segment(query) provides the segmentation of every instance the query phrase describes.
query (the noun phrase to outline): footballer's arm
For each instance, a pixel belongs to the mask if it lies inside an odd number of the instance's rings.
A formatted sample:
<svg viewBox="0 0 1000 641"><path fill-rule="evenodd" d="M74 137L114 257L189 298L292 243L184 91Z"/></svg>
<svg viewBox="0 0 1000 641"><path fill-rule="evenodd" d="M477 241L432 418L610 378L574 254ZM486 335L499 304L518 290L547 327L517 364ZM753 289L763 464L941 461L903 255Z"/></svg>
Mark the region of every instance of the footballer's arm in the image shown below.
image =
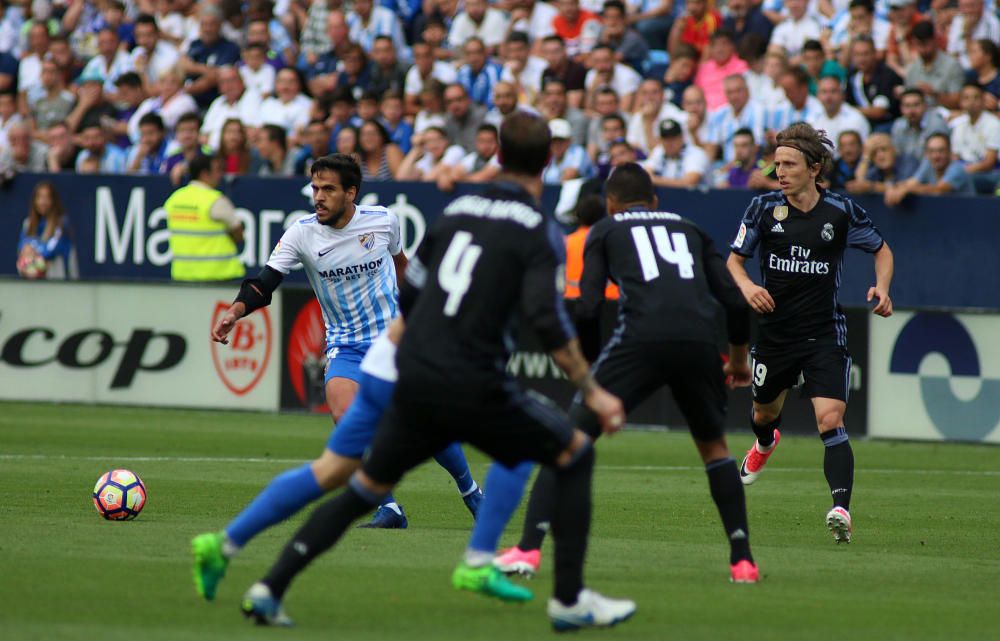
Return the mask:
<svg viewBox="0 0 1000 641"><path fill-rule="evenodd" d="M774 311L775 303L769 292L764 288L754 283L746 271L745 264L747 257L731 252L726 264L728 271L739 288L748 304L758 313L769 313Z"/></svg>
<svg viewBox="0 0 1000 641"><path fill-rule="evenodd" d="M273 293L281 283L284 276L278 271L269 266L265 266L255 278L246 279L242 282L238 295L226 313L216 324L211 333L212 340L224 344L228 344L228 335L232 330L239 319L251 313L257 309L268 306L271 302Z"/></svg>

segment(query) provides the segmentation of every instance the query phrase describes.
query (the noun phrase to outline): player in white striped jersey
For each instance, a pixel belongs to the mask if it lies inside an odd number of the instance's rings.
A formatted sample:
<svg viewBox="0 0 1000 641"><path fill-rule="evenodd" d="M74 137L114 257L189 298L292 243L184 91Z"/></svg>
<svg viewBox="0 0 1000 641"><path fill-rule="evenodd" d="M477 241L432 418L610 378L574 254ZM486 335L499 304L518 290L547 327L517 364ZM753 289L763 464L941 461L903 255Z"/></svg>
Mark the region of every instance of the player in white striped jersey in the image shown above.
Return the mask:
<svg viewBox="0 0 1000 641"><path fill-rule="evenodd" d="M387 403L393 384L373 385L354 402L362 377L361 362L369 348L397 314L396 273L405 270L406 260L401 247L398 219L384 207L359 207L354 204L361 182L361 169L352 157L336 154L319 159L310 167L316 213L297 222L286 231L259 277L245 280L233 305L212 331L212 339L223 344L238 319L270 303L272 294L292 268L302 265L322 307L326 326L328 366L326 376L327 401L338 427L333 432L324 451L317 460L281 474L222 532L198 535L192 542L195 559L194 578L199 595L211 600L231 558L259 532L288 517L328 491L341 486L359 465L361 457L372 438L376 421L367 416ZM471 475L460 445L452 443L434 458L453 475L467 507L475 517L482 494ZM400 507L388 496L377 512L371 526L405 528L407 523Z"/></svg>

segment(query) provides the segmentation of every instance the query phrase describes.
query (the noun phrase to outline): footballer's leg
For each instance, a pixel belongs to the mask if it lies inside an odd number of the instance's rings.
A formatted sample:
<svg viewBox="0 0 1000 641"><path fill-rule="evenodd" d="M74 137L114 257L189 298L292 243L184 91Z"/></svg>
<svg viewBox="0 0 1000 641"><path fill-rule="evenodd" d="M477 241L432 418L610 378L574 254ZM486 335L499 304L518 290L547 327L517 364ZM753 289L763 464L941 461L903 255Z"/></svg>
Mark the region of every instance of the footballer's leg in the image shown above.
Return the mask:
<svg viewBox="0 0 1000 641"><path fill-rule="evenodd" d="M780 441L781 412L787 395L787 390L795 384L802 369L800 359L795 355L761 350L756 347L751 351L752 359L752 383L753 405L751 415L751 427L756 437L754 442L745 455L740 467L740 478L744 485L750 485L755 482Z"/></svg>
<svg viewBox="0 0 1000 641"><path fill-rule="evenodd" d="M391 409L377 432L363 467L352 475L344 492L319 506L303 526L295 533L265 577L249 589L241 605L244 615L260 624L273 625L287 625L291 622L284 614L281 604L284 595L294 578L318 556L335 544L355 520L374 509L408 471L454 440L444 433L431 429L418 429L413 426L431 425L436 418L420 408L409 407L405 414ZM403 420L414 421L405 426Z"/></svg>
<svg viewBox="0 0 1000 641"><path fill-rule="evenodd" d="M358 466L363 453L370 443L376 426L392 394L393 383L362 373L358 378L363 382L356 397L331 434L325 451L315 461L287 471L278 476L221 532L205 533L192 539L192 550L194 557L194 579L198 594L209 601L213 599L219 582L224 576L229 560L254 537L263 530L288 518L325 493L342 486Z"/></svg>
<svg viewBox="0 0 1000 641"><path fill-rule="evenodd" d="M718 510L730 548L730 580L737 583L757 583L759 572L751 554L745 496L736 462L731 456L724 434L727 400L721 361L715 346L707 343L676 343L668 346L661 361L672 363L666 375L673 397L686 421L705 468L712 498Z"/></svg>
<svg viewBox="0 0 1000 641"><path fill-rule="evenodd" d="M817 350L808 357L803 368L806 394L811 398L814 409L817 427L824 446L824 471L831 493L833 505L826 516L826 524L837 543L850 543L852 535L852 519L849 511L853 488L854 466L854 456L844 422L848 399L851 359L845 348L836 348Z"/></svg>
<svg viewBox="0 0 1000 641"><path fill-rule="evenodd" d="M537 461L555 469L554 499L551 519L553 536L555 540L555 579L554 594L548 604L548 613L555 629L559 631L590 627L607 627L627 619L636 611L633 601L609 599L587 589L584 584L583 572L591 518L591 487L594 463L594 451L591 439L583 431L573 428L566 415L546 399L534 395L518 393L512 396L503 407L484 408L475 429L465 433L469 442L504 465L512 467L527 459ZM481 572L499 576L498 569L483 565Z"/></svg>
<svg viewBox="0 0 1000 641"><path fill-rule="evenodd" d="M350 406L357 392L362 375L360 367L366 351L351 347L339 347L331 350L325 377L327 402L335 425L339 425L340 421ZM361 527L388 529L405 529L408 525L404 510L391 494L387 494L370 522ZM381 410L385 407L392 393L393 384L387 381L382 381L387 387L388 391L381 405ZM381 411L370 425L372 434L380 416Z"/></svg>
<svg viewBox="0 0 1000 641"><path fill-rule="evenodd" d="M812 398L816 416L817 424L824 447L824 473L830 489L833 502L833 506L826 515L826 523L836 542L850 543L852 534L852 522L849 510L853 487L854 465L854 457L843 419L847 404L837 399L823 398Z"/></svg>
<svg viewBox="0 0 1000 641"><path fill-rule="evenodd" d="M485 480L488 492L483 500L471 534L463 562L453 571L452 584L456 589L473 591L509 601L521 601L533 598L531 591L511 583L499 569L492 565L502 533L521 500L524 488L534 466L534 462L528 461L509 468L496 462L491 465Z"/></svg>
<svg viewBox="0 0 1000 641"><path fill-rule="evenodd" d="M662 385L662 366L648 358L647 346L609 343L593 366L595 380L610 393L621 399L628 413ZM550 525L550 519L553 509L555 474L552 469L541 467L537 475L529 497L521 539L517 546L503 551L496 559L496 564L503 572L533 575L540 565L540 549ZM595 440L601 435L601 429L598 418L582 402L582 398L578 394L569 410L570 421Z"/></svg>

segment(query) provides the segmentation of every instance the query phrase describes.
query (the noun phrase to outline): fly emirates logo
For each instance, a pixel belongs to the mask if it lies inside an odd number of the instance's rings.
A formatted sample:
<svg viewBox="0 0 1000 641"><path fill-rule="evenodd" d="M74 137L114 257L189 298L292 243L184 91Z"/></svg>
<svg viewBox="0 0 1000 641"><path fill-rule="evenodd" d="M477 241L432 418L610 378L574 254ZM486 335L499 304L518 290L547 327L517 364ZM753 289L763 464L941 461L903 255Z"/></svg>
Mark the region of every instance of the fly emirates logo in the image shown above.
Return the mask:
<svg viewBox="0 0 1000 641"><path fill-rule="evenodd" d="M792 273L826 275L830 273L830 263L825 261L811 260L809 258L812 250L796 245L791 245L788 258L784 258L772 253L768 255L768 269Z"/></svg>

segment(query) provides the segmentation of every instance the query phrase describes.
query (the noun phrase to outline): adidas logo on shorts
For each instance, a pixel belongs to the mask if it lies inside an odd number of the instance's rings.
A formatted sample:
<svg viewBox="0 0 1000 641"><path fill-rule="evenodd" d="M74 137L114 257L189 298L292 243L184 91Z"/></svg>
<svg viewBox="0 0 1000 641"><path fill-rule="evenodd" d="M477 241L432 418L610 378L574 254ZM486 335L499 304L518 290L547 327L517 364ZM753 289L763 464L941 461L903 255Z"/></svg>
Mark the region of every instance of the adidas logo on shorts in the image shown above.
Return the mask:
<svg viewBox="0 0 1000 641"><path fill-rule="evenodd" d="M784 230L780 222L778 222L771 228L771 232L778 233L784 233Z"/></svg>

